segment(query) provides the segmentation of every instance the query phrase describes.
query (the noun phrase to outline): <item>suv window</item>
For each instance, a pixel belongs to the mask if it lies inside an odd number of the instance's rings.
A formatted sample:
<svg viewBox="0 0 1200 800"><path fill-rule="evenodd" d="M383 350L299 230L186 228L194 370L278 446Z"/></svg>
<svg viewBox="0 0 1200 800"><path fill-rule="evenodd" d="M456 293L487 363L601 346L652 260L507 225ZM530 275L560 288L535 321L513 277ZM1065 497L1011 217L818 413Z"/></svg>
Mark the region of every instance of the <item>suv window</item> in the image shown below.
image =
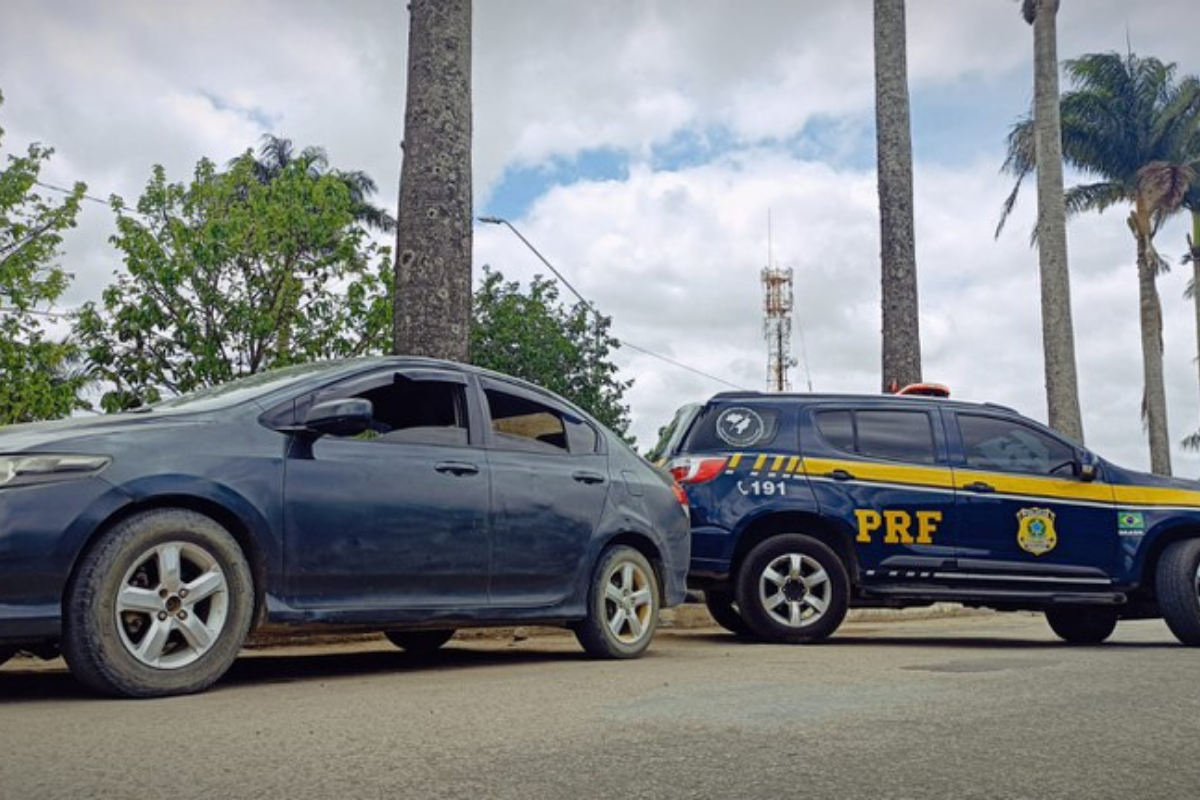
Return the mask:
<svg viewBox="0 0 1200 800"><path fill-rule="evenodd" d="M968 467L981 470L1047 475L1054 474L1075 461L1075 452L1073 447L1036 429L1013 420L972 414L958 414L957 419Z"/></svg>
<svg viewBox="0 0 1200 800"><path fill-rule="evenodd" d="M817 429L824 440L836 449L871 458L926 464L937 463L936 449L931 418L925 411L880 409L876 410L836 410L818 411L814 416Z"/></svg>
<svg viewBox="0 0 1200 800"><path fill-rule="evenodd" d="M702 417L692 425L685 445L682 449L693 452L716 451L765 447L771 444L775 438L779 428L780 413L778 409L754 405L740 405L735 402L728 405L721 405L707 409Z"/></svg>
<svg viewBox="0 0 1200 800"><path fill-rule="evenodd" d="M485 393L491 418L494 437L499 445L506 448L552 453L559 452L591 453L597 450L598 436L593 428L582 420L551 406L517 395L494 389L487 389Z"/></svg>

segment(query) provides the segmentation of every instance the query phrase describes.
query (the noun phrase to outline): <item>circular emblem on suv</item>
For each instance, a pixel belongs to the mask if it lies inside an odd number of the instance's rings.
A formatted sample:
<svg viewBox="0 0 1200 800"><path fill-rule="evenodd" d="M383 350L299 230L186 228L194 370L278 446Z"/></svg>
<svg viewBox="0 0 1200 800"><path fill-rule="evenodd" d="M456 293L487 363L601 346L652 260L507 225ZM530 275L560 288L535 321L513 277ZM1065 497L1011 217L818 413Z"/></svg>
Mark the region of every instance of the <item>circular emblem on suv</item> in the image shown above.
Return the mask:
<svg viewBox="0 0 1200 800"><path fill-rule="evenodd" d="M758 441L763 435L765 431L765 425L761 416L752 409L744 407L730 407L721 412L716 421L716 432L719 438L734 447L747 447Z"/></svg>

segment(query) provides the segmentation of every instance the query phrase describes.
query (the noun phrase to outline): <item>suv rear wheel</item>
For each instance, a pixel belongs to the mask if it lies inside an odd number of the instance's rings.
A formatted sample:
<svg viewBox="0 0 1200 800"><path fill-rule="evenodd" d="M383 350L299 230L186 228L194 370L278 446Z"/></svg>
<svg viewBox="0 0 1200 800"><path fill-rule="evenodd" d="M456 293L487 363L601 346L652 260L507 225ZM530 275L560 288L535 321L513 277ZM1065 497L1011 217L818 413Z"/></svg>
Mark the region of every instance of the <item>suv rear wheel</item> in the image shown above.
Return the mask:
<svg viewBox="0 0 1200 800"><path fill-rule="evenodd" d="M741 617L754 633L766 640L789 643L805 643L818 641L828 637L841 625L848 607L849 579L840 558L826 545L808 536L797 534L787 534L768 539L752 549L741 565L736 582L736 598Z"/></svg>
<svg viewBox="0 0 1200 800"><path fill-rule="evenodd" d="M1099 644L1109 637L1115 629L1118 618L1117 609L1100 606L1052 606L1045 609L1045 615L1050 628L1063 640L1072 644Z"/></svg>

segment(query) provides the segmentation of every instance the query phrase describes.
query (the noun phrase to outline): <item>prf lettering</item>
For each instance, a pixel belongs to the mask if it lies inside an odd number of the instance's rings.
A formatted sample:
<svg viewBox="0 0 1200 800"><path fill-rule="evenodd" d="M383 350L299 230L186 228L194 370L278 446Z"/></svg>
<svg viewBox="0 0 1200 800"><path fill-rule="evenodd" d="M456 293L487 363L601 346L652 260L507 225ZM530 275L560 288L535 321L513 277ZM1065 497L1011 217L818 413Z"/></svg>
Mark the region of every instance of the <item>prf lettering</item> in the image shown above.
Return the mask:
<svg viewBox="0 0 1200 800"><path fill-rule="evenodd" d="M857 543L871 544L872 534L883 530L885 544L932 544L932 537L943 517L941 511L915 511L915 532L914 531L914 515L906 511L894 510L877 511L869 509L857 509L855 513L858 525Z"/></svg>

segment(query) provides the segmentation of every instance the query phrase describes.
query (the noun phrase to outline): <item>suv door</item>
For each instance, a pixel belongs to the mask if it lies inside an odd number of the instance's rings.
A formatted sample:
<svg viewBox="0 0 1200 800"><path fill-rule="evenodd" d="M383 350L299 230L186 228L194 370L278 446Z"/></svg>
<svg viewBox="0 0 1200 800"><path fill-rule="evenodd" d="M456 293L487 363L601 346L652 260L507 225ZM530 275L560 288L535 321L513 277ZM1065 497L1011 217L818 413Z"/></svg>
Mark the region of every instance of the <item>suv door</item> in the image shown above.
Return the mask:
<svg viewBox="0 0 1200 800"><path fill-rule="evenodd" d="M492 560L490 594L493 603L506 606L553 605L577 590L592 538L603 513L610 486L608 458L598 431L576 414L540 394L500 381L485 378L481 379L488 416L487 456L492 482Z"/></svg>
<svg viewBox="0 0 1200 800"><path fill-rule="evenodd" d="M1116 565L1119 537L1113 490L1102 474L1089 481L1075 475L1082 454L1075 445L1032 423L1004 415L961 410L950 413L957 452L954 466L958 516L958 565L961 572L982 574L997 580L1013 576L1027 586L1037 580L1060 585L1109 584L1107 577Z"/></svg>
<svg viewBox="0 0 1200 800"><path fill-rule="evenodd" d="M929 581L936 573L953 568L955 519L952 471L948 467L940 417L934 407L903 408L824 405L815 407L801 441L805 467L823 516L843 520L852 533L863 584Z"/></svg>
<svg viewBox="0 0 1200 800"><path fill-rule="evenodd" d="M424 368L387 370L349 379L317 394L311 401L348 398L365 398L373 403L375 429L355 436L325 436L312 443L310 451L295 447L286 462L284 488L284 550L289 600L298 607L419 608L479 607L487 603L489 476L478 430L471 432L468 376L454 371Z"/></svg>

